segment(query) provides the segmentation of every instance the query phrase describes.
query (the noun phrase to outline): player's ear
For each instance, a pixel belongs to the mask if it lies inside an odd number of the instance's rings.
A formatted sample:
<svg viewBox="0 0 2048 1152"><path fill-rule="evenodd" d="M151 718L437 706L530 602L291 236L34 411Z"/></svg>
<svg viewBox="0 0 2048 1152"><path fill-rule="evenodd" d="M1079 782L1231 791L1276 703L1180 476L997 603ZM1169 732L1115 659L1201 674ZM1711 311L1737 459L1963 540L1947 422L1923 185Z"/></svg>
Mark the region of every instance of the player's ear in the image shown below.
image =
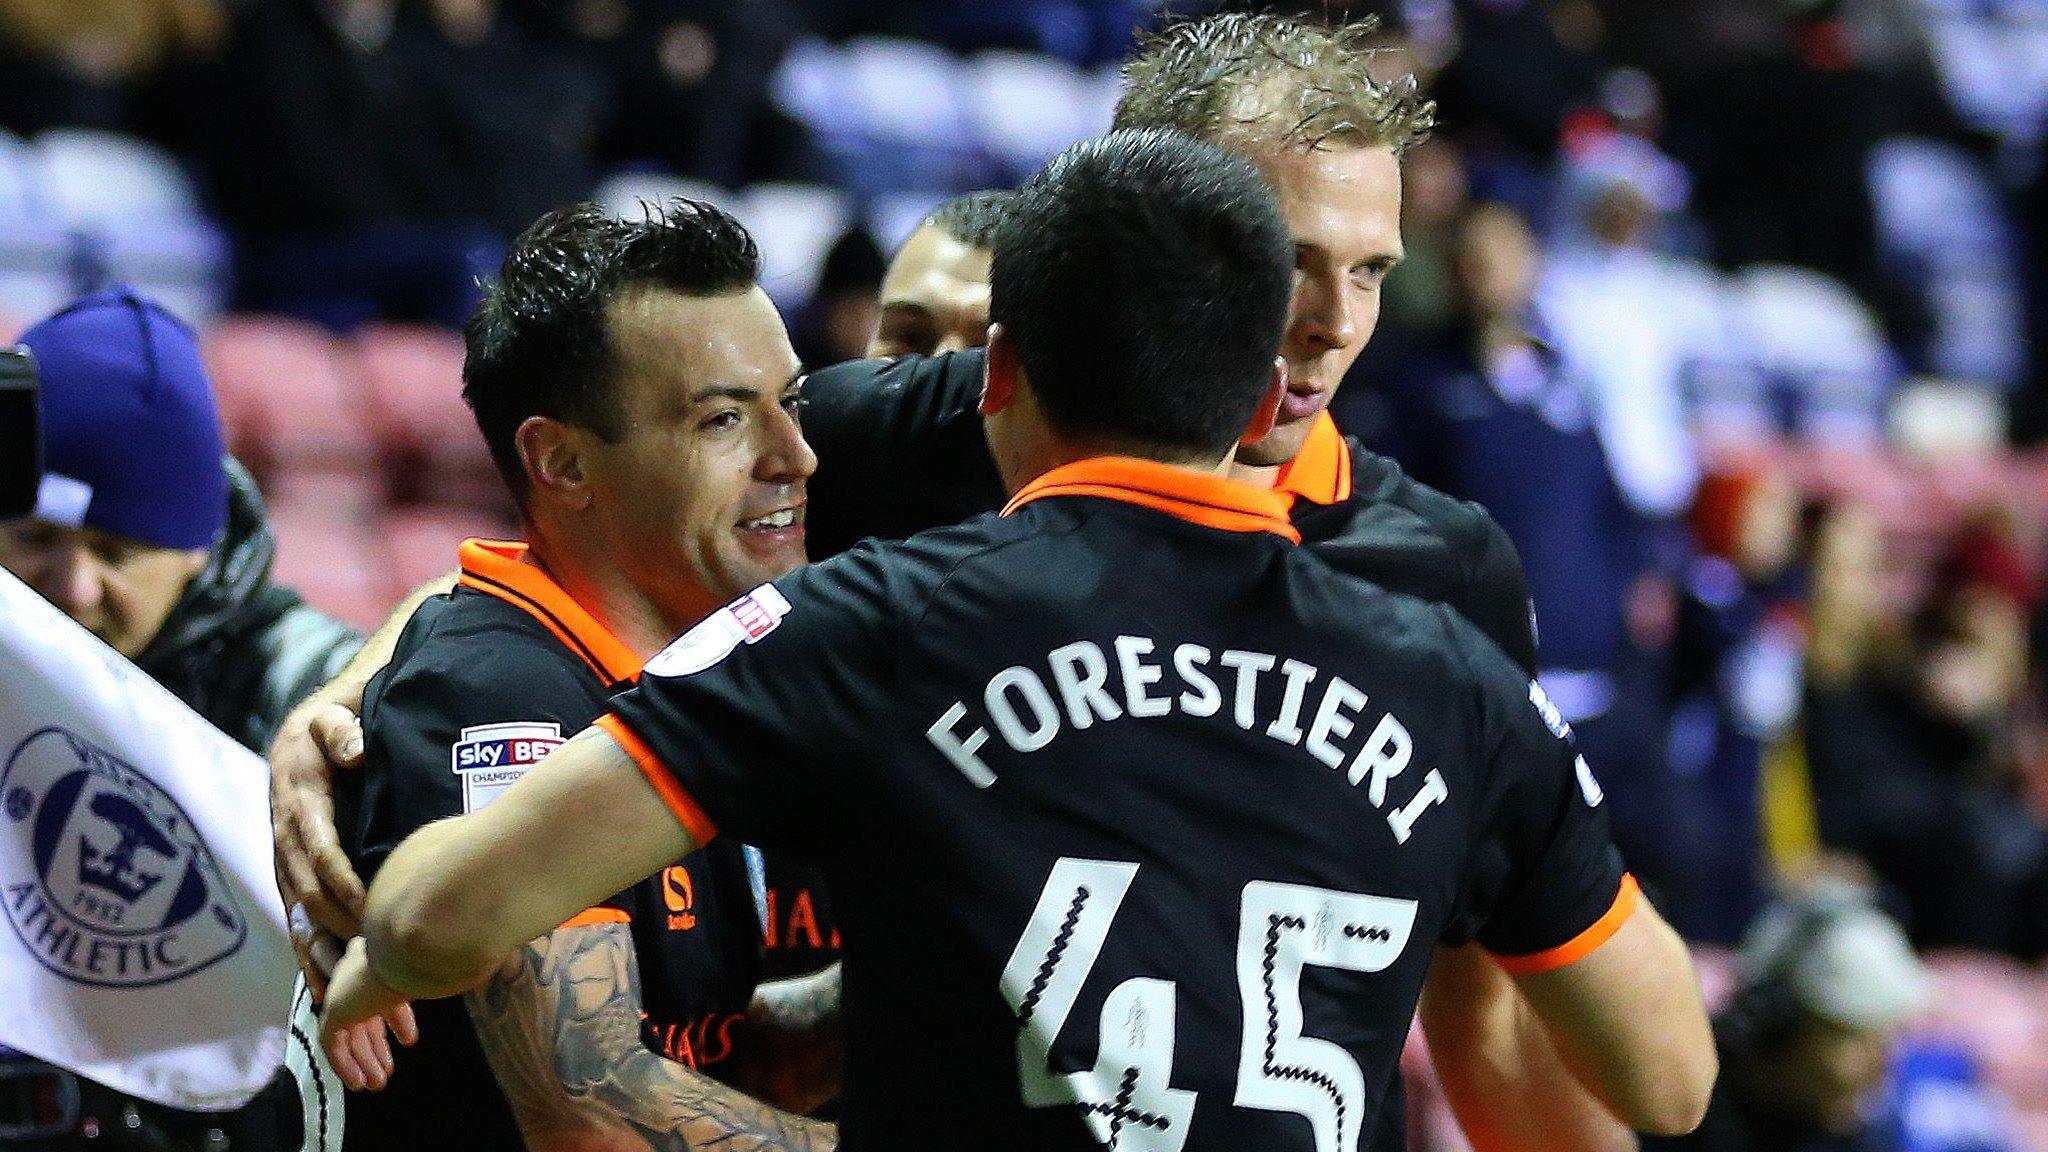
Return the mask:
<svg viewBox="0 0 2048 1152"><path fill-rule="evenodd" d="M995 415L1009 406L1016 394L1020 366L1015 339L1000 322L989 326L983 389L978 410L985 416Z"/></svg>
<svg viewBox="0 0 2048 1152"><path fill-rule="evenodd" d="M581 449L583 439L572 426L548 417L530 416L515 431L515 446L527 476L531 492L535 497L552 501L574 510L583 510L591 500Z"/></svg>
<svg viewBox="0 0 2048 1152"><path fill-rule="evenodd" d="M1286 364L1284 358L1276 356L1266 391L1245 432L1239 441L1240 445L1251 445L1265 438L1274 428L1286 387Z"/></svg>

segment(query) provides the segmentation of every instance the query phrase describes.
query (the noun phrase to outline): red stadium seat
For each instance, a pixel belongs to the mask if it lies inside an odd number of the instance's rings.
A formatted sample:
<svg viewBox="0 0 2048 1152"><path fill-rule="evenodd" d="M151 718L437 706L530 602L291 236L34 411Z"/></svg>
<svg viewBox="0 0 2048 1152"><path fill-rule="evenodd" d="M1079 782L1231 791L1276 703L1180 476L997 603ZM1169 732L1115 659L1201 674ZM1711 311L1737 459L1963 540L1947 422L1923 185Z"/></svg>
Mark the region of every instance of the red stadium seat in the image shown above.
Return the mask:
<svg viewBox="0 0 2048 1152"><path fill-rule="evenodd" d="M2048 976L2001 957L1949 952L1929 958L1939 986L1922 1030L1959 1039L1981 1058L1989 1082L2007 1093L2019 1108L2048 1109Z"/></svg>
<svg viewBox="0 0 2048 1152"><path fill-rule="evenodd" d="M505 504L504 493L466 403L461 398L464 351L461 336L442 328L420 325L378 324L364 328L358 339L368 409L394 499L398 501L479 506L497 509Z"/></svg>
<svg viewBox="0 0 2048 1152"><path fill-rule="evenodd" d="M311 605L363 630L373 628L387 616L396 599L389 587L390 561L381 538L364 524L287 504L272 510L272 527L279 544L273 573L278 582L300 593Z"/></svg>
<svg viewBox="0 0 2048 1152"><path fill-rule="evenodd" d="M264 479L284 471L302 470L359 472L374 467L366 413L348 348L318 326L284 318L243 316L225 319L208 334L204 347L233 451Z"/></svg>
<svg viewBox="0 0 2048 1152"><path fill-rule="evenodd" d="M459 543L470 537L507 538L518 533L499 517L471 510L424 506L392 509L385 514L377 527L390 563L390 584L394 598L401 597L429 580L455 570Z"/></svg>

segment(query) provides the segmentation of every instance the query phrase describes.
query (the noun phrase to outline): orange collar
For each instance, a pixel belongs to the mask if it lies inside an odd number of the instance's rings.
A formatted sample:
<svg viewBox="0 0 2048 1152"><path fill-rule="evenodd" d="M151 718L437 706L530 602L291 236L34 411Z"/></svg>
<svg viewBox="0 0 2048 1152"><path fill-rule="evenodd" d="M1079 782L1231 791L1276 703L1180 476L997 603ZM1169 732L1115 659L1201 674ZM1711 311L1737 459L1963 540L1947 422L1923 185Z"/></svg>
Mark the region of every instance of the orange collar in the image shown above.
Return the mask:
<svg viewBox="0 0 2048 1152"><path fill-rule="evenodd" d="M1337 504L1349 499L1352 491L1352 462L1349 446L1328 412L1324 411L1317 416L1300 452L1279 471L1274 490L1289 497L1303 499L1319 505Z"/></svg>
<svg viewBox="0 0 2048 1152"><path fill-rule="evenodd" d="M638 679L643 661L554 582L542 568L525 560L529 547L526 543L469 539L460 545L460 584L498 598L524 610L544 625L554 637L580 656L608 685Z"/></svg>
<svg viewBox="0 0 2048 1152"><path fill-rule="evenodd" d="M1187 522L1232 532L1268 531L1299 544L1301 538L1287 517L1287 500L1277 493L1218 476L1205 475L1151 461L1125 457L1098 457L1067 464L1038 477L1017 493L1003 510L1005 516L1035 500L1048 497L1095 497L1116 500L1168 513Z"/></svg>

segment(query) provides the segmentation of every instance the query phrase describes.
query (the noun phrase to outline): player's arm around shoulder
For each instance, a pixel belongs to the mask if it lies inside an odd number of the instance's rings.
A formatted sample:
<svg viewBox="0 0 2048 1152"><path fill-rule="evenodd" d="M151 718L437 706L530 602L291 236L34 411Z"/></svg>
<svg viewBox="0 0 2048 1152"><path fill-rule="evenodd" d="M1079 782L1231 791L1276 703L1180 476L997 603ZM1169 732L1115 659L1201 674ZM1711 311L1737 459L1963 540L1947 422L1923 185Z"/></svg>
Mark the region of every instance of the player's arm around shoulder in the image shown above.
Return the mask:
<svg viewBox="0 0 2048 1152"><path fill-rule="evenodd" d="M1515 976L1515 982L1552 1035L1564 1060L1607 1106L1632 1127L1653 1135L1680 1135L1692 1131L1703 1119L1718 1071L1717 1054L1685 943L1646 900L1640 899L1613 936L1584 957L1557 968Z"/></svg>
<svg viewBox="0 0 2048 1152"><path fill-rule="evenodd" d="M487 983L464 998L477 1035L529 1147L537 1152L633 1149L683 1150L713 1146L745 1152L828 1149L837 1142L834 1126L782 1112L649 1050L641 1040L639 979L629 925L623 922L571 923L522 947Z"/></svg>
<svg viewBox="0 0 2048 1152"><path fill-rule="evenodd" d="M1571 1073L1618 1118L1636 1130L1662 1135L1688 1133L1702 1120L1718 1070L1708 1019L1687 950L1626 872L1609 835L1605 795L1591 766L1579 755L1569 726L1537 685L1492 646L1468 643L1487 746L1486 809L1477 834L1493 848L1475 857L1488 862L1466 878L1483 916L1476 936L1529 1002Z"/></svg>
<svg viewBox="0 0 2048 1152"><path fill-rule="evenodd" d="M1507 974L1477 945L1440 947L1433 958L1419 1006L1419 1018L1436 1075L1461 1129L1479 1152L1632 1152L1639 1147L1635 1133L1595 1098L1567 1066L1544 1023Z"/></svg>

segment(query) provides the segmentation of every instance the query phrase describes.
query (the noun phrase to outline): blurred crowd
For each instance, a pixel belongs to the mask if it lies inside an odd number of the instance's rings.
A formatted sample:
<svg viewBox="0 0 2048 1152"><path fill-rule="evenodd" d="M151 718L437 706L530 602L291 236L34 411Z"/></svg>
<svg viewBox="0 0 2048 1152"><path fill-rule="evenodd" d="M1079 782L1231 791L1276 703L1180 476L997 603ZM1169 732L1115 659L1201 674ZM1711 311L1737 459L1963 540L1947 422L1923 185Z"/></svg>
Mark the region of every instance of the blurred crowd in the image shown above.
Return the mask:
<svg viewBox="0 0 2048 1152"><path fill-rule="evenodd" d="M2027 0L1330 0L1297 9L1382 19L1386 74L1415 73L1440 106L1440 131L1405 160L1405 263L1387 283L1380 326L1333 407L1339 426L1435 487L1485 505L1520 549L1540 630L1544 684L1601 774L1630 863L1689 940L1733 945L1787 878L1867 887L1919 949L1967 948L2036 964L2048 950L2048 457L2048 210L2048 2ZM54 276L53 296L159 273L198 324L220 309L288 315L342 334L393 320L457 326L508 236L549 206L592 195L622 207L643 192L727 190L750 206L802 355L816 365L858 356L870 343L888 254L935 202L969 188L1007 186L1071 140L1106 128L1117 59L1143 30L1216 4L1073 0L0 0L0 288ZM11 191L15 166L41 163L48 188L127 146L168 158L200 241L134 236L120 206L62 217L56 246L39 241L53 208ZM0 296L0 310L34 320L38 299Z"/></svg>

